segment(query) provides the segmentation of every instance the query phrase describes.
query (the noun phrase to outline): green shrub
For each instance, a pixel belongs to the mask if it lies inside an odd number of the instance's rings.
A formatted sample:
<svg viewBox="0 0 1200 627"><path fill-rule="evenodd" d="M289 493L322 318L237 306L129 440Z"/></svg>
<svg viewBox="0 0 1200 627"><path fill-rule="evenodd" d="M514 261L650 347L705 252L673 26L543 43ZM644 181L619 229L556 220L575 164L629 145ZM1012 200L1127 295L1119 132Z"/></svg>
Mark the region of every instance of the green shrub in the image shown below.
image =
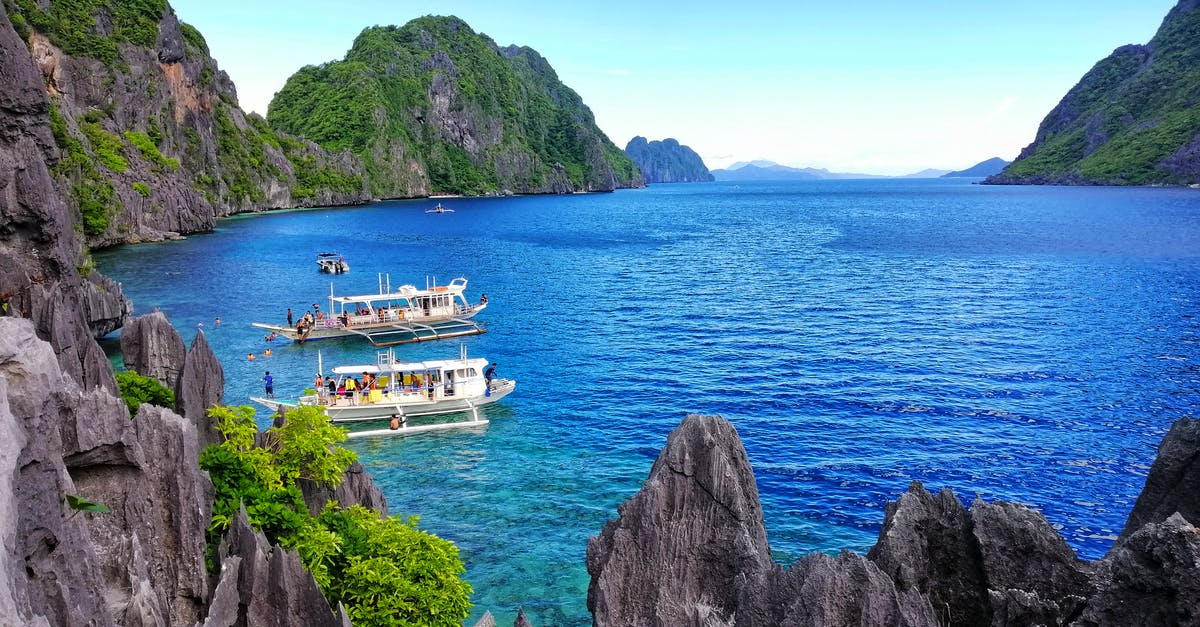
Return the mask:
<svg viewBox="0 0 1200 627"><path fill-rule="evenodd" d="M70 55L88 57L100 60L110 67L119 66L117 42L124 41L141 47L153 47L156 41L159 21L167 9L167 0L124 0L117 2L102 0L54 0L44 12L35 0L12 0L6 4L9 14L20 18L20 22L47 35L53 43ZM96 32L96 15L103 11L108 12L113 26L112 36L105 36Z"/></svg>
<svg viewBox="0 0 1200 627"><path fill-rule="evenodd" d="M103 129L98 122L84 120L79 127L87 138L98 161L108 169L114 172L121 173L128 171L128 163L121 153L124 144L119 137Z"/></svg>
<svg viewBox="0 0 1200 627"><path fill-rule="evenodd" d="M138 407L143 403L148 403L162 407L173 408L175 404L174 393L168 388L155 379L141 375L133 371L125 371L117 374L116 378L121 398L124 400L132 416L136 413Z"/></svg>
<svg viewBox="0 0 1200 627"><path fill-rule="evenodd" d="M131 187L143 197L148 197L150 194L150 190L149 186L146 182L140 181L132 183Z"/></svg>
<svg viewBox="0 0 1200 627"><path fill-rule="evenodd" d="M104 180L85 179L72 187L72 194L79 206L82 220L82 229L85 234L92 235L98 235L107 232L111 217L115 215L120 208L120 204L116 199L112 184Z"/></svg>
<svg viewBox="0 0 1200 627"><path fill-rule="evenodd" d="M357 625L459 625L469 615L471 586L460 578L464 568L453 543L417 529L415 516L406 521L394 516L381 519L377 513L357 505L343 509L329 504L318 518L319 522L341 539L337 550L330 549L329 538L316 538L314 542L306 542L307 552L320 554L320 567L327 571L331 583L326 594L345 604L352 622Z"/></svg>
<svg viewBox="0 0 1200 627"><path fill-rule="evenodd" d="M179 163L178 159L166 157L161 153L148 133L130 130L124 133L125 138L138 150L145 159L155 165L157 169L165 169L169 171L176 171L179 167Z"/></svg>
<svg viewBox="0 0 1200 627"><path fill-rule="evenodd" d="M283 426L267 430L266 448L255 447L257 427L252 407L214 407L209 411L224 442L207 448L200 457L200 466L210 474L214 487L213 522L209 529L209 546L213 548L243 505L251 524L274 542L296 551L332 605L343 603L355 625L459 625L469 615L471 586L461 579L464 568L453 543L416 529L417 519L381 518L377 512L358 506L343 509L330 502L318 518L310 515L295 481L303 477L331 487L337 485L356 455L336 445L346 438L346 431L329 423L319 407L300 407L288 411Z"/></svg>
<svg viewBox="0 0 1200 627"><path fill-rule="evenodd" d="M182 36L187 47L195 51L200 56L209 56L209 49L203 35L193 26L184 22L180 22L180 27Z"/></svg>

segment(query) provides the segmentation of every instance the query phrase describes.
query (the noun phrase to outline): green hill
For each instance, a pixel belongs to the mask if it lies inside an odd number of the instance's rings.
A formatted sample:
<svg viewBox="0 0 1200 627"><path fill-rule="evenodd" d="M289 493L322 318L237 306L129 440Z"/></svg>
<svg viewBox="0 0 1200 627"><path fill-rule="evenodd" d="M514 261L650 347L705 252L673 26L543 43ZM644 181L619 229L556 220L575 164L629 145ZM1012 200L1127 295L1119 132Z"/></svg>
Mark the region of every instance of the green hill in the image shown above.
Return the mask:
<svg viewBox="0 0 1200 627"><path fill-rule="evenodd" d="M445 194L569 193L579 191L605 191L644 184L636 167L596 126L592 114L576 93L561 83L547 61L531 48L511 46L502 48L458 18L426 16L405 25L367 28L358 36L343 60L305 67L292 76L270 104L267 118L272 127L308 138L331 150L348 148L364 159L373 193L381 197L406 197Z"/></svg>
<svg viewBox="0 0 1200 627"><path fill-rule="evenodd" d="M1094 184L1111 185L1194 184L1200 181L1200 1L1181 0L1166 16L1158 32L1148 44L1123 46L1093 67L1040 124L1035 140L1003 172L988 179L986 183L1009 184Z"/></svg>

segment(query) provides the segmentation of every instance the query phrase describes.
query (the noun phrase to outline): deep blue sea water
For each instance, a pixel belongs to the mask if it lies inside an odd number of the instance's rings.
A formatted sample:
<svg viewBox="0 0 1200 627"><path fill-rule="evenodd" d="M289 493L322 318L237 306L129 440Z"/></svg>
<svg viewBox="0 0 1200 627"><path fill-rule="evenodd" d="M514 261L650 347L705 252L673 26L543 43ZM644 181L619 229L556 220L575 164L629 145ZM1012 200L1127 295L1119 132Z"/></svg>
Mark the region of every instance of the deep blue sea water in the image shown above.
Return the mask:
<svg viewBox="0 0 1200 627"><path fill-rule="evenodd" d="M336 292L374 293L380 272L394 285L467 276L471 299L489 295L484 336L398 347L404 358L455 357L460 346L499 363L499 375L519 380L516 393L486 412L492 423L481 430L350 442L388 498L391 514L420 515L422 528L457 543L475 591L471 624L487 609L508 625L521 606L537 626L587 624L585 544L643 482L668 433L687 413L721 414L735 424L754 466L772 549L784 565L812 551L867 550L875 541L887 503L918 479L932 490L951 488L963 501L1008 499L1038 508L1086 560L1102 556L1124 523L1163 434L1177 417L1196 415L1200 402L1200 191L1183 189L993 187L952 180L875 180L744 184L676 184L597 195L442 200L454 214L425 215L433 201L384 202L362 207L282 212L224 220L215 233L96 254L101 271L121 282L139 314L160 307L190 342L199 323L226 370L226 403L242 404L259 392L264 369L273 371L278 395L298 392L312 381L320 348L325 365L373 361L376 349L358 340L274 345L272 357L253 321L283 321L287 306L298 312ZM315 252L342 251L353 270L334 278L316 272Z"/></svg>

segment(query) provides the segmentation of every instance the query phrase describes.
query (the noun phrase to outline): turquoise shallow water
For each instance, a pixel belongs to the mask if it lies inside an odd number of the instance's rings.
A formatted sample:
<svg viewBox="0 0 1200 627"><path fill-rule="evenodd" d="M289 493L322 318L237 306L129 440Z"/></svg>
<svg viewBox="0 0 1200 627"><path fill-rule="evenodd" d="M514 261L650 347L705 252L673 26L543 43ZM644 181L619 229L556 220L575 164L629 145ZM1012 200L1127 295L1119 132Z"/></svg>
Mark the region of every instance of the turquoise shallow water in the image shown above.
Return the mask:
<svg viewBox="0 0 1200 627"><path fill-rule="evenodd" d="M471 299L487 292L486 335L400 347L399 356L432 359L457 355L459 344L500 364L500 375L519 380L517 392L486 412L492 422L483 430L351 443L388 497L391 513L419 514L422 528L457 542L476 590L474 619L488 609L507 625L521 606L537 626L587 624L585 544L639 487L670 430L689 412L722 414L736 425L754 465L772 548L785 565L810 551L866 550L874 543L886 504L917 478L931 489L951 488L963 499L1013 500L1035 506L1088 560L1107 552L1141 487L1158 441L1175 418L1196 414L1200 395L1200 192L1179 189L1003 188L946 180L665 185L601 195L443 200L455 214L425 215L433 201L384 202L364 207L283 212L225 220L215 232L179 241L98 252L100 270L122 282L138 313L161 307L189 342L199 323L226 369L226 403L245 403L269 368L279 395L298 392L314 378L318 347L326 365L373 361L376 350L359 341L275 344L270 358L260 357L266 343L250 321L277 320L327 296L331 281L338 293L376 291L377 273L389 273L392 285L467 276ZM315 252L342 251L353 270L333 278L316 272Z"/></svg>

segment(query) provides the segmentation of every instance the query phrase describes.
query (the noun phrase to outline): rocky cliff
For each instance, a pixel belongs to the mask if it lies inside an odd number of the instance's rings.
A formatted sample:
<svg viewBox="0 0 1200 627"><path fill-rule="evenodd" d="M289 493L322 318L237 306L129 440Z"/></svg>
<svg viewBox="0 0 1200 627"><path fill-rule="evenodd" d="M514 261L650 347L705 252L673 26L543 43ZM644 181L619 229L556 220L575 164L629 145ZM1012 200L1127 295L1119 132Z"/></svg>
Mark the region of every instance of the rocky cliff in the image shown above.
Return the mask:
<svg viewBox="0 0 1200 627"><path fill-rule="evenodd" d="M115 392L111 365L92 337L107 333L118 327L131 308L115 283L92 271L76 235L77 215L61 197L47 164L58 161L59 153L50 128L50 105L40 72L23 40L17 35L6 14L0 14L0 315L18 316L32 319L39 336L50 343L61 368L86 389L102 387Z"/></svg>
<svg viewBox="0 0 1200 627"><path fill-rule="evenodd" d="M679 144L677 140L670 138L660 141L647 141L645 137L637 136L630 140L624 151L641 171L647 183L702 182L709 182L715 179L704 164L700 156L687 146Z"/></svg>
<svg viewBox="0 0 1200 627"><path fill-rule="evenodd" d="M216 218L236 213L282 207L358 203L370 200L360 159L273 131L262 118L241 112L234 87L209 54L202 34L179 20L165 0L125 3L106 0L34 2L30 0L3 0L6 12L24 44L22 51L12 47L5 63L34 61L37 90L43 93L38 115L51 132L43 136L54 181L88 247L153 240L212 229Z"/></svg>
<svg viewBox="0 0 1200 627"><path fill-rule="evenodd" d="M932 495L916 482L897 501L888 505L879 539L866 557L844 552L836 558L814 553L784 570L770 558L753 472L733 425L718 417L688 416L669 438L641 491L619 507L619 516L588 542L587 565L592 578L587 601L596 625L962 625L1193 625L1200 622L1200 534L1188 519L1200 504L1194 460L1200 457L1200 421L1181 419L1166 436L1124 533L1104 559L1082 562L1041 514L1017 504L976 502L968 509L948 490Z"/></svg>
<svg viewBox="0 0 1200 627"><path fill-rule="evenodd" d="M349 149L364 159L374 193L381 197L408 197L450 193L476 195L605 191L644 184L636 166L597 128L592 114L575 92L561 83L548 62L530 47L501 47L457 18L428 16L397 26L365 28L342 60L304 68L292 76L271 102L267 119L274 128L313 140L331 150Z"/></svg>
<svg viewBox="0 0 1200 627"><path fill-rule="evenodd" d="M1002 172L984 181L995 184L1140 185L1150 184L1200 184L1200 110L1195 106L1200 89L1200 76L1195 69L1200 63L1200 3L1196 0L1179 0L1148 45L1124 45L1095 65L1043 120L1032 143Z"/></svg>

